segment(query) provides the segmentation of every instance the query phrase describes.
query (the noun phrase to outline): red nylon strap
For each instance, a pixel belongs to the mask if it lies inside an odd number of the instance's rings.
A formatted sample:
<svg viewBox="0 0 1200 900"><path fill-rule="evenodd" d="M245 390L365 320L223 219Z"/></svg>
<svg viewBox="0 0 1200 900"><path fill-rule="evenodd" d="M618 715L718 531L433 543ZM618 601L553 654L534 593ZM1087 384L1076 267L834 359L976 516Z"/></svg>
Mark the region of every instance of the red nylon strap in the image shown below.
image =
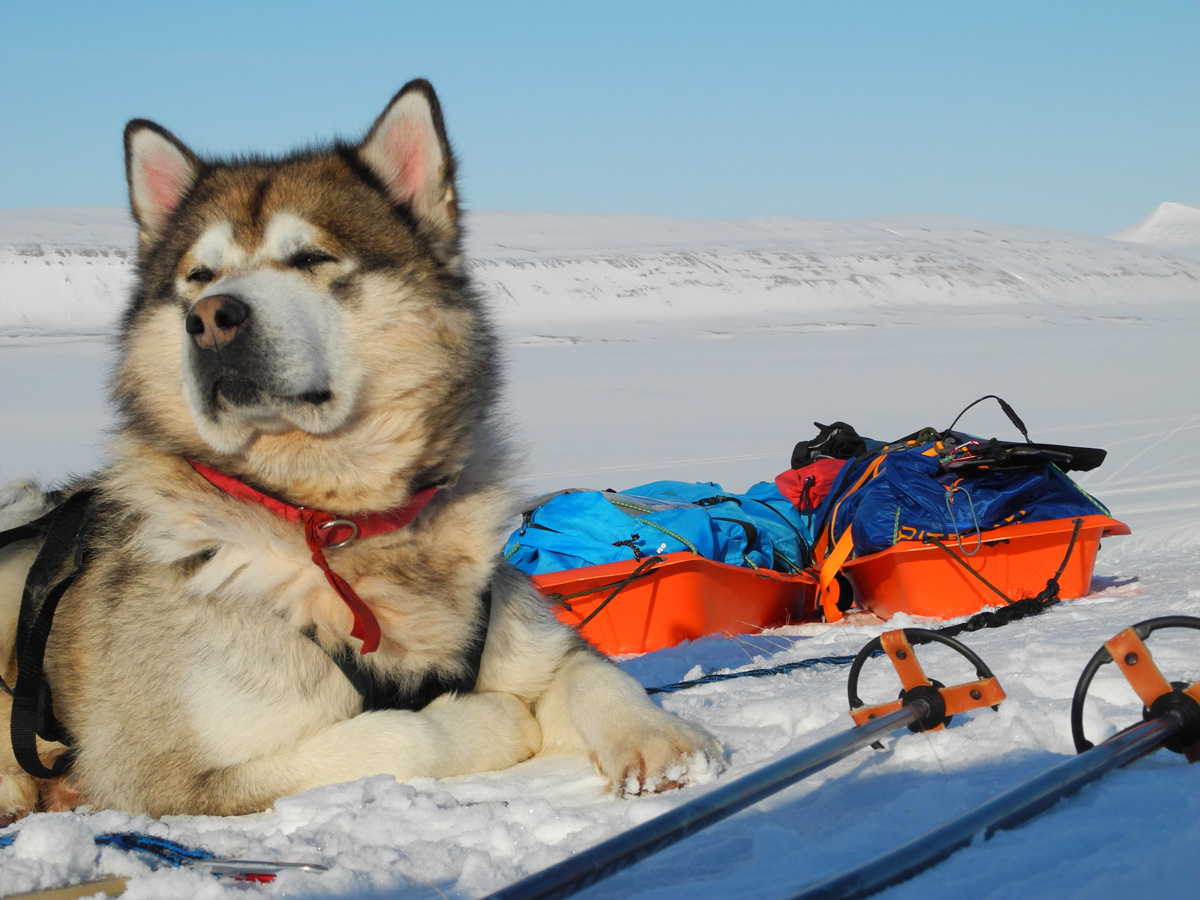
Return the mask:
<svg viewBox="0 0 1200 900"><path fill-rule="evenodd" d="M303 525L306 543L312 552L312 560L324 573L330 585L346 604L355 618L350 634L362 642L361 655L377 650L381 636L380 626L369 606L360 598L348 582L332 570L324 554L324 548L340 546L352 540L375 536L398 530L409 524L430 501L439 488L435 485L416 492L406 506L383 512L357 515L337 516L327 512L292 505L263 493L235 478L189 459L189 463L195 471L220 490L243 502L261 505L287 521Z"/></svg>

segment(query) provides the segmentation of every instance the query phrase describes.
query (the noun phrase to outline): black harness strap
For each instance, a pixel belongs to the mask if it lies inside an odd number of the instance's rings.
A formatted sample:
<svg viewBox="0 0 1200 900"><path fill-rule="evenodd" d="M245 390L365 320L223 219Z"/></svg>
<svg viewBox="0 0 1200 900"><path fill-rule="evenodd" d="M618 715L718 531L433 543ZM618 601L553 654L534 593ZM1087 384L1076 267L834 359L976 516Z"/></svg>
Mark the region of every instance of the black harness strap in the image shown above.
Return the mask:
<svg viewBox="0 0 1200 900"><path fill-rule="evenodd" d="M31 523L0 532L0 549L14 543L34 539L40 536L41 532L35 527L35 523Z"/></svg>
<svg viewBox="0 0 1200 900"><path fill-rule="evenodd" d="M492 595L489 586L481 594L481 612L474 632L464 651L467 669L458 674L451 674L434 669L424 674L421 680L414 685L389 677L363 665L360 656L348 645L342 645L335 650L321 648L341 671L362 698L364 711L396 709L418 711L444 693L470 693L476 687L491 615ZM316 643L315 633L305 632L308 637Z"/></svg>
<svg viewBox="0 0 1200 900"><path fill-rule="evenodd" d="M87 539L95 491L83 490L72 495L61 505L35 522L15 530L31 538L44 534L44 542L28 573L23 593L17 628L17 680L11 691L13 700L10 734L14 756L21 767L36 778L51 778L65 773L70 766L70 754L62 754L49 769L38 756L36 740L39 736L46 740L70 744L70 738L53 714L51 687L44 673L44 658L57 604L87 564Z"/></svg>
<svg viewBox="0 0 1200 900"><path fill-rule="evenodd" d="M19 526L0 532L0 550L12 544L35 539L41 536L41 532L32 523ZM12 687L6 683L0 672L0 690L12 697L13 691Z"/></svg>

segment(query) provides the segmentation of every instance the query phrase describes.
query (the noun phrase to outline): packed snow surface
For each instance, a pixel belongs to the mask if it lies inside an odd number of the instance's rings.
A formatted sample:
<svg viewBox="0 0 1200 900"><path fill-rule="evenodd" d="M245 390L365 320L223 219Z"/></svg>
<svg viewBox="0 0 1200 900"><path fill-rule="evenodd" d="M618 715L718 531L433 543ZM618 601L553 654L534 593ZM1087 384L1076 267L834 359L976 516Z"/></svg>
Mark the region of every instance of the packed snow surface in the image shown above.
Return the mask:
<svg viewBox="0 0 1200 900"><path fill-rule="evenodd" d="M1195 207L1168 203L1144 222L1106 238L1035 228L947 219L687 221L626 216L475 212L467 217L473 272L507 338L509 416L526 446L529 493L567 487L626 487L661 478L714 481L739 491L786 468L794 442L814 436L813 421L846 420L868 435L888 440L927 425L944 428L970 400L995 392L1015 406L1036 440L1107 448L1105 465L1077 479L1134 532L1103 542L1090 594L1032 618L964 639L992 667L1009 695L999 710L967 713L942 732L889 736L882 751L865 750L580 894L592 898L782 898L904 842L1073 755L1068 716L1075 681L1094 651L1127 625L1156 616L1200 613L1200 368L1200 263L1188 250L1200 234ZM123 874L131 900L247 896L477 898L849 727L844 669L820 667L785 675L727 681L660 697L664 707L706 725L726 747L726 772L704 784L654 797L615 800L583 759L545 757L505 771L442 781L371 778L283 799L270 811L240 818L172 817L157 821L110 811L33 815L1 832L19 835L0 855L0 895ZM122 210L65 209L0 211L0 379L4 383L0 481L33 475L51 481L101 465L110 418L104 399L111 338L132 273L134 230ZM1162 750L1105 777L1018 829L1000 833L880 896L884 898L1195 898L1200 880L1200 768ZM714 636L619 662L646 685L857 650L888 627L941 625L900 616L885 625L862 617L840 625L801 623L752 636ZM194 871L154 870L133 855L93 846L94 833L141 830L230 856L315 862L331 867L321 875L289 873L267 886L234 885ZM1097 741L1140 719L1140 703L1108 665L1093 684L1084 722ZM1168 680L1200 679L1200 633L1159 631L1149 644ZM947 684L974 677L963 663L937 648L921 649L925 670ZM994 405L979 405L959 425L975 433L1018 436ZM896 678L879 662L865 669L860 693L880 702L895 698Z"/></svg>

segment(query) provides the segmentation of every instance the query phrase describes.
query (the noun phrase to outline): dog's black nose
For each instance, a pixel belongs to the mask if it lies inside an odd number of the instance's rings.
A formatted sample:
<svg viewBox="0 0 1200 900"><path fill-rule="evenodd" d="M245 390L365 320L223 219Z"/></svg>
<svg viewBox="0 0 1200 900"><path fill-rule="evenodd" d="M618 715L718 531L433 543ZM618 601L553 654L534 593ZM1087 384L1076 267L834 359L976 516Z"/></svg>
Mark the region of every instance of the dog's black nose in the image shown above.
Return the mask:
<svg viewBox="0 0 1200 900"><path fill-rule="evenodd" d="M185 319L185 331L192 335L198 348L205 350L218 350L232 341L236 335L238 329L250 318L250 309L245 303L230 295L214 295L200 300L189 311Z"/></svg>

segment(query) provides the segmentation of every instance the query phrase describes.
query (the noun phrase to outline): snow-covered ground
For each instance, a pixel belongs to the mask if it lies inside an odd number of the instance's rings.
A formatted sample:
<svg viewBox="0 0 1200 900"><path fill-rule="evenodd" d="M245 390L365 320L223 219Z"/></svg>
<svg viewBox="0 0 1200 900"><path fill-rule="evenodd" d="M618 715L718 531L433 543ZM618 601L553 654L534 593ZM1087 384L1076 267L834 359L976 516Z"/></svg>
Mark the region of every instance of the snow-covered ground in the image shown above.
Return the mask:
<svg viewBox="0 0 1200 900"><path fill-rule="evenodd" d="M715 481L739 491L784 469L795 441L813 436L812 422L840 419L884 440L929 425L945 428L964 405L988 392L1002 395L1017 409L1036 440L1106 447L1107 463L1079 480L1135 532L1103 544L1091 594L1033 619L965 639L995 670L1010 697L1000 709L961 716L945 732L889 738L883 752L866 750L581 894L593 898L781 898L910 838L1072 755L1068 713L1075 680L1095 649L1128 624L1159 615L1200 613L1200 221L1197 206L1166 203L1145 220L1107 239L1046 229L947 219L688 221L629 216L474 212L468 217L474 272L508 340L510 414L528 449L527 483L530 493L570 486L620 488L659 478ZM712 784L630 802L612 799L584 760L544 758L509 770L440 782L369 779L284 799L270 812L233 819L178 817L155 821L112 813L34 815L13 827L21 837L0 855L0 895L110 874L130 875L129 898L219 897L250 890L266 896L478 897L710 790ZM107 343L129 279L133 229L121 210L0 210L0 481L34 474L51 481L103 461ZM1200 890L1200 768L1163 750L1107 777L1027 825L971 847L881 898L1195 898ZM662 698L663 706L706 724L727 747L725 782L847 728L844 669L820 669L705 686ZM712 671L854 652L886 626L802 624L744 638L712 637L621 662L648 687ZM95 851L91 835L131 827L234 856L314 861L333 867L322 875L289 874L268 886L239 888L193 872L155 871L117 850ZM1116 674L1104 670L1094 685L1085 725L1095 740L1137 720L1140 704ZM1168 679L1200 679L1200 633L1157 633L1150 643ZM979 406L960 425L977 433L1016 436L996 407ZM921 654L927 672L945 682L968 677L958 662L931 649ZM861 693L881 701L895 696L894 676L868 665Z"/></svg>

